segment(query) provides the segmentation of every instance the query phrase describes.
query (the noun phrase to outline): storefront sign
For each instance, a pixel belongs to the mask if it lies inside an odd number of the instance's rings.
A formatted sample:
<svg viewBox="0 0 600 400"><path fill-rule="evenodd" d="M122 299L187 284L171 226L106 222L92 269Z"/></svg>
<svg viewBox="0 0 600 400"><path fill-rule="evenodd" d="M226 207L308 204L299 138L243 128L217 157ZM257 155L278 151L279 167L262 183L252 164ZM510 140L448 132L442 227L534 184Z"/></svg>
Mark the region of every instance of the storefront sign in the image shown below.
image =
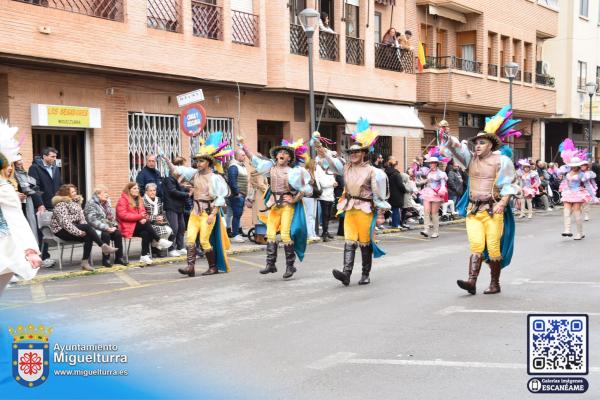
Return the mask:
<svg viewBox="0 0 600 400"><path fill-rule="evenodd" d="M203 90L202 89L198 89L198 90L179 95L177 97L178 106L181 107L185 106L189 104L196 103L204 100Z"/></svg>
<svg viewBox="0 0 600 400"><path fill-rule="evenodd" d="M101 128L101 110L97 108L57 105L31 104L32 126L57 127L80 128Z"/></svg>
<svg viewBox="0 0 600 400"><path fill-rule="evenodd" d="M199 104L190 104L184 108L180 115L180 123L181 129L187 136L194 137L200 134L204 128L206 124L207 120L206 113L205 109Z"/></svg>

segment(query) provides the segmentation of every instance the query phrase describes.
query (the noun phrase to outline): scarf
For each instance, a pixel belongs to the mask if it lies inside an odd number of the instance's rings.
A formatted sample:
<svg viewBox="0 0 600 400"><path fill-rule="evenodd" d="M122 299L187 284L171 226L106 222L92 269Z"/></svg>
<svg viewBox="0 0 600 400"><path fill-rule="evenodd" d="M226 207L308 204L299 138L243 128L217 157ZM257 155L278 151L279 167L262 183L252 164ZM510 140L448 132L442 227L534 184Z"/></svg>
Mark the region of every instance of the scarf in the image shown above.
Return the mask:
<svg viewBox="0 0 600 400"><path fill-rule="evenodd" d="M145 193L144 198L147 202L151 204L152 208L152 215L154 216L158 215L159 207L158 200L159 200L158 196L156 196L154 201L149 198L147 194L146 195Z"/></svg>

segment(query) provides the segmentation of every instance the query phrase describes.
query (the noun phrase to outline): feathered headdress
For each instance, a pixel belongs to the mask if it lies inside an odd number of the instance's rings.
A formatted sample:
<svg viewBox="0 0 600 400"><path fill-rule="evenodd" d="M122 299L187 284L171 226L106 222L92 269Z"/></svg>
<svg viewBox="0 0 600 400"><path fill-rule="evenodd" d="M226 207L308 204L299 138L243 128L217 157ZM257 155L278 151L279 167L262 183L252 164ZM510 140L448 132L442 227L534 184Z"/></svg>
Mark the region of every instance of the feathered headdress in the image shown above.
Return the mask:
<svg viewBox="0 0 600 400"><path fill-rule="evenodd" d="M5 168L8 164L13 162L19 158L19 150L24 140L24 135L22 135L17 139L15 137L18 131L18 127L10 127L7 120L0 119L0 169Z"/></svg>
<svg viewBox="0 0 600 400"><path fill-rule="evenodd" d="M513 111L510 105L506 105L495 115L492 117L486 117L486 124L483 132L478 133L478 135L469 140L473 142L478 139L482 138L486 138L492 141L493 146L492 149L494 151L499 149L503 143L507 142L510 137L519 137L523 134L518 130L513 128L522 120L516 120L511 118Z"/></svg>
<svg viewBox="0 0 600 400"><path fill-rule="evenodd" d="M304 144L304 140L301 138L294 142L290 142L284 139L282 141L280 146L276 146L270 149L270 154L272 158L275 158L278 152L283 150L287 152L290 156L290 164L293 164L297 161L303 160L303 161L307 162L309 157L308 152L308 147Z"/></svg>
<svg viewBox="0 0 600 400"><path fill-rule="evenodd" d="M440 149L439 146L431 147L427 154L426 160L424 161L429 162L441 162L448 163L450 160L450 158L445 157L440 153Z"/></svg>
<svg viewBox="0 0 600 400"><path fill-rule="evenodd" d="M374 152L374 145L378 138L379 134L373 130L371 128L367 119L360 118L356 125L356 131L352 134L352 138L355 142L347 151L366 150L370 152Z"/></svg>
<svg viewBox="0 0 600 400"><path fill-rule="evenodd" d="M559 145L559 149L561 157L565 164L572 166L580 166L587 163L588 154L585 150L577 149L571 139L567 138Z"/></svg>
<svg viewBox="0 0 600 400"><path fill-rule="evenodd" d="M207 140L200 139L200 146L198 151L194 158L195 159L204 159L208 160L210 164L216 168L218 173L222 173L223 171L222 165L227 157L233 156L234 151L230 148L228 148L229 142L223 139L223 132L219 131L210 134L206 139Z"/></svg>

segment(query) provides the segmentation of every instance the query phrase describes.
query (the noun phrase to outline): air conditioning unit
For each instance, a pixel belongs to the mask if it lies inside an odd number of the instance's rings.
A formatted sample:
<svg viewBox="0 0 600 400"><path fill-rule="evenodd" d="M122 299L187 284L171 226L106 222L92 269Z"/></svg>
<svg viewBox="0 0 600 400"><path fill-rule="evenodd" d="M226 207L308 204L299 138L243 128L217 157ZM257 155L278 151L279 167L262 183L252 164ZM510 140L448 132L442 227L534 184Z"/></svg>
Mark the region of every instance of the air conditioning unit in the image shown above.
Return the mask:
<svg viewBox="0 0 600 400"><path fill-rule="evenodd" d="M550 75L550 63L546 61L536 61L536 74L541 75Z"/></svg>

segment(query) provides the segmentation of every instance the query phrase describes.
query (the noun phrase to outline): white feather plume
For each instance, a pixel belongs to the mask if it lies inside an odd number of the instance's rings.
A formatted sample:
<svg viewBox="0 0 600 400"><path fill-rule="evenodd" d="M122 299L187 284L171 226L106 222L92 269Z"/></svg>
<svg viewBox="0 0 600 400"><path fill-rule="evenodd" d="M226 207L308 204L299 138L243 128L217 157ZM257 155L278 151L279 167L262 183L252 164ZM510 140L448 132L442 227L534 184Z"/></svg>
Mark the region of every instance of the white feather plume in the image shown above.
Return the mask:
<svg viewBox="0 0 600 400"><path fill-rule="evenodd" d="M11 163L16 160L21 145L21 141L15 137L18 131L18 127L10 127L7 120L0 119L0 153L4 155Z"/></svg>

